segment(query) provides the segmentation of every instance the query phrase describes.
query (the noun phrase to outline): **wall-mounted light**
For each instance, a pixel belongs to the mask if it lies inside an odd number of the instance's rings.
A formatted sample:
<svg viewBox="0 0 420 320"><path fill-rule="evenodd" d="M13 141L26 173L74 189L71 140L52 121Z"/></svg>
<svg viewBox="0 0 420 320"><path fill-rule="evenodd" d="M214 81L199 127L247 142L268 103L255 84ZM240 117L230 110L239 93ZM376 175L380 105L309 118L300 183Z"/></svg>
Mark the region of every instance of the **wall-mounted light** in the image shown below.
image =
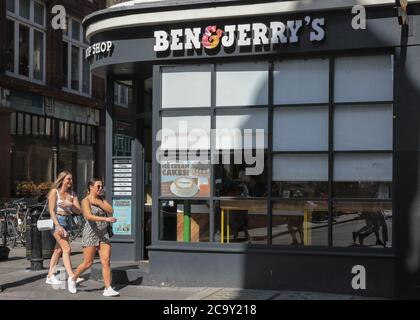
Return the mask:
<svg viewBox="0 0 420 320"><path fill-rule="evenodd" d="M408 0L395 0L398 13L398 21L400 25L408 25L408 16L407 12L408 6Z"/></svg>

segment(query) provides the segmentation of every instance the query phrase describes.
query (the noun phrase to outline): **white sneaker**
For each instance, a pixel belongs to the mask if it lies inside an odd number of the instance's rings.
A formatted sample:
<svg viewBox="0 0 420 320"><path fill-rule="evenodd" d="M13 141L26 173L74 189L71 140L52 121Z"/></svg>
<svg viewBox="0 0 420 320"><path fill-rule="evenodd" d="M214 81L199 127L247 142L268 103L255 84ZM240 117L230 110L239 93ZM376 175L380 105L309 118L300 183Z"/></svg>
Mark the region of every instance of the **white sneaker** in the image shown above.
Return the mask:
<svg viewBox="0 0 420 320"><path fill-rule="evenodd" d="M76 281L73 281L72 278L73 277L69 277L67 281L68 285L68 291L71 293L77 293L76 285Z"/></svg>
<svg viewBox="0 0 420 320"><path fill-rule="evenodd" d="M112 288L113 287L109 287L104 289L103 296L110 297L119 296L119 293Z"/></svg>
<svg viewBox="0 0 420 320"><path fill-rule="evenodd" d="M56 285L60 285L62 282L53 275L50 277L47 275L46 282L46 284Z"/></svg>
<svg viewBox="0 0 420 320"><path fill-rule="evenodd" d="M76 285L84 281L85 281L85 279L80 277L78 277L76 281Z"/></svg>

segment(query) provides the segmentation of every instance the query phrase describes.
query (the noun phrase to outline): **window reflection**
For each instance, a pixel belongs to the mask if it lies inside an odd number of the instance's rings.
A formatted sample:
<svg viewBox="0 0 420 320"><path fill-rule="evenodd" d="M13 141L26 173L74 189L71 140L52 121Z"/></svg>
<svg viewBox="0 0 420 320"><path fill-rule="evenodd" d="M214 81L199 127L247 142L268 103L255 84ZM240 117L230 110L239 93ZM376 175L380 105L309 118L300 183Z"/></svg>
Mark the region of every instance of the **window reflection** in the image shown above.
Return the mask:
<svg viewBox="0 0 420 320"><path fill-rule="evenodd" d="M228 243L241 242L257 244L267 244L268 237L267 232L267 200L222 200L215 203L216 210L215 219L215 242Z"/></svg>
<svg viewBox="0 0 420 320"><path fill-rule="evenodd" d="M251 197L267 197L266 163L264 158L264 167L263 172L259 175L250 175L247 171L247 166L240 151L237 159L241 159L240 164L235 164L240 161L235 161L235 152L227 152L220 156L220 164L223 160L223 163L230 162L230 164L221 164L215 166L215 190L216 196L241 197L247 198ZM265 158L266 158L265 154L261 151Z"/></svg>
<svg viewBox="0 0 420 320"><path fill-rule="evenodd" d="M209 242L209 218L210 206L208 201L176 200L164 200L160 202L160 225L159 236L160 240L184 242Z"/></svg>
<svg viewBox="0 0 420 320"><path fill-rule="evenodd" d="M365 203L357 202L336 202L334 206L333 233L333 244L337 247L382 247L391 247L392 239L392 202L369 202Z"/></svg>
<svg viewBox="0 0 420 320"><path fill-rule="evenodd" d="M281 202L273 202L272 238L272 243L279 245L293 245L316 246L326 246L328 243L328 203L319 201L315 202L311 201L283 201Z"/></svg>

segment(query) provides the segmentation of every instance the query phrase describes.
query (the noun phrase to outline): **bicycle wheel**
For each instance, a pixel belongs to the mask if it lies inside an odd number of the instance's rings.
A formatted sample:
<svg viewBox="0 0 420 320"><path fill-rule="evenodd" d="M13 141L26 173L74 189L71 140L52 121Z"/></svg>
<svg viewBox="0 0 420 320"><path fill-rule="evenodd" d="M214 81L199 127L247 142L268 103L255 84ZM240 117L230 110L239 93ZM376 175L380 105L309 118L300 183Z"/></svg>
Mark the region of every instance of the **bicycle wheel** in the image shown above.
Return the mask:
<svg viewBox="0 0 420 320"><path fill-rule="evenodd" d="M13 249L15 247L17 238L17 233L14 221L10 219L7 219L7 229L6 246L7 246L11 249Z"/></svg>

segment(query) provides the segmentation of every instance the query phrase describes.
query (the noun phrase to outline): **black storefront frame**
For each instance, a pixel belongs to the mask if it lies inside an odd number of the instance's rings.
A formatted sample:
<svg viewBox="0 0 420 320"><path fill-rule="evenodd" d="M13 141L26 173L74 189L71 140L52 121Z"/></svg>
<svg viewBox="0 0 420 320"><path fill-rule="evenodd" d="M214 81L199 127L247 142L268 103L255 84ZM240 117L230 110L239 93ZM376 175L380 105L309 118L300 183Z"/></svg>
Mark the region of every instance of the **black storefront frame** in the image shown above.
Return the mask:
<svg viewBox="0 0 420 320"><path fill-rule="evenodd" d="M259 252L317 253L334 254L340 253L352 255L393 257L395 253L395 227L396 222L395 213L395 158L394 153L396 149L395 128L395 89L393 93L394 100L390 101L346 102L334 103L334 91L335 59L342 57L361 57L385 55L390 56L395 88L395 63L396 55L394 50L386 49L384 50L366 50L366 52L327 53L319 54L289 55L273 57L247 57L236 59L212 59L188 61L184 61L154 65L153 74L153 106L153 131L154 137L161 128L161 120L163 116L182 116L192 112L196 115L203 114L210 115L210 129L215 128L216 112L223 110L228 111L267 108L268 139L267 154L267 180L268 196L256 199L267 201L267 244L219 243L214 241L215 213L215 201L226 200L245 200L254 198L220 197L214 197L214 165L210 165L211 173L210 197L200 198L190 198L160 197L160 166L154 158L152 179L155 183L152 194L154 200L152 210L153 227L152 234L152 249L159 250L177 250L193 251L208 250L240 252L254 251ZM350 202L369 203L374 202L391 203L392 211L392 247L384 249L372 248L357 248L333 247L333 226L332 221L335 202ZM376 104L387 104L392 105L393 119L392 150L374 150L334 151L333 141L334 111L336 106L357 105L374 105ZM335 154L345 154L367 154L371 153L392 155L392 170L391 199L359 198L333 198L333 181L334 158ZM272 208L274 200L279 202L302 201L313 201L328 202L328 241L327 246L308 246L272 245ZM288 199L272 197L272 170L274 154L328 154L328 198L292 198ZM324 103L291 104L277 105L273 103L274 83L273 74L275 61L299 59L320 59L329 59L329 101ZM285 152L273 151L274 110L279 108L300 106L310 107L323 106L328 106L328 151L305 151ZM216 106L216 65L220 63L234 63L237 62L267 62L268 80L268 104L256 106ZM187 66L190 65L203 65L210 67L211 77L211 107L162 108L161 83L162 68L170 66ZM181 200L209 201L210 237L209 242L183 242L159 240L160 219L160 200ZM153 157L156 153L158 142L153 139ZM211 139L211 151L213 148L214 139Z"/></svg>

